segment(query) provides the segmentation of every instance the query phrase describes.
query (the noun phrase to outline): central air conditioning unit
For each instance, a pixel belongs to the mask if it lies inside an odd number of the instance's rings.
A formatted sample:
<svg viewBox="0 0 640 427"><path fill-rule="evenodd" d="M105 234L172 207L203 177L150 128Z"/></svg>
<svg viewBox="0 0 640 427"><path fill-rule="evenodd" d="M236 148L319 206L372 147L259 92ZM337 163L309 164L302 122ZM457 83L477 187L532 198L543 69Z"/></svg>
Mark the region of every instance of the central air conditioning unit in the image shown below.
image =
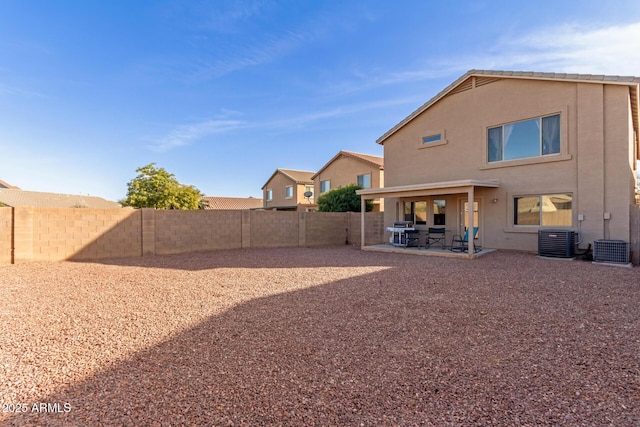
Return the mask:
<svg viewBox="0 0 640 427"><path fill-rule="evenodd" d="M551 257L570 258L574 256L575 240L575 232L571 230L538 230L538 256Z"/></svg>
<svg viewBox="0 0 640 427"><path fill-rule="evenodd" d="M629 263L630 254L629 251L629 242L621 240L594 240L594 262L607 263L625 264Z"/></svg>

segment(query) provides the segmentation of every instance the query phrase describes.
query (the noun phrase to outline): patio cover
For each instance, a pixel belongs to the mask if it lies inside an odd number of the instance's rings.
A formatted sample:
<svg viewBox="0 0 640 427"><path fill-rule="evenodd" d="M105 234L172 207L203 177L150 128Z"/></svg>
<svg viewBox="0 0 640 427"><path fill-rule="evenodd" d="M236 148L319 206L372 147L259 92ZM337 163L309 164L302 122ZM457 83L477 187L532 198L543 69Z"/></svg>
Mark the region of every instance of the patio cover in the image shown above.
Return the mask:
<svg viewBox="0 0 640 427"><path fill-rule="evenodd" d="M448 194L460 194L467 193L468 197L468 205L473 207L475 187L481 187L496 188L500 186L498 180L475 180L470 179L463 180L417 184L373 189L363 189L355 192L361 196L361 247L365 246L365 215L366 204L363 202L368 199L393 197L394 198L415 197ZM474 244L473 239L469 239L469 257L472 258L474 253ZM468 216L468 223L473 225L473 209L469 209Z"/></svg>

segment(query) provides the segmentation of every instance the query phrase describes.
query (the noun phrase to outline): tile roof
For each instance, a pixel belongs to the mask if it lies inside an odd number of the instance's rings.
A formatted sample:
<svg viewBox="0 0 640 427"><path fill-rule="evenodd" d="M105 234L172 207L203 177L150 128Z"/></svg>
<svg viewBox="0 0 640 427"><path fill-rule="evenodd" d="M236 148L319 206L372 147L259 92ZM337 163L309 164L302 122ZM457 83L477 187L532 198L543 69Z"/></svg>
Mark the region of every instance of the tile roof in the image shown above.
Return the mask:
<svg viewBox="0 0 640 427"><path fill-rule="evenodd" d="M362 161L380 169L380 170L384 169L384 161L383 157L359 153L354 152L345 150L340 151L310 178L314 179L324 170L331 164L336 160L342 156L344 156L356 159Z"/></svg>
<svg viewBox="0 0 640 427"><path fill-rule="evenodd" d="M278 168L270 177L266 182L262 189L264 189L268 183L272 180L275 175L279 173L283 175L297 184L306 184L313 185L312 177L314 174L314 172L295 170L286 169Z"/></svg>
<svg viewBox="0 0 640 427"><path fill-rule="evenodd" d="M263 199L251 197L247 198L229 197L206 196L202 198L208 202L208 206L205 207L206 210L236 210L255 209L263 207Z"/></svg>
<svg viewBox="0 0 640 427"><path fill-rule="evenodd" d="M385 140L438 101L443 98L464 82L470 77L475 76L479 76L491 78L505 78L539 80L564 81L609 84L626 85L631 86L632 107L635 116L634 127L637 131L638 123L637 124L638 109L638 87L640 84L640 77L630 76L602 75L567 73L539 72L527 71L483 70L478 70L472 69L460 77L421 106L380 137L376 142L381 145Z"/></svg>
<svg viewBox="0 0 640 427"><path fill-rule="evenodd" d="M35 207L58 208L75 208L79 207L107 209L112 208L122 208L119 203L111 201L98 197L92 196L63 194L39 192L0 188L0 202L13 207Z"/></svg>

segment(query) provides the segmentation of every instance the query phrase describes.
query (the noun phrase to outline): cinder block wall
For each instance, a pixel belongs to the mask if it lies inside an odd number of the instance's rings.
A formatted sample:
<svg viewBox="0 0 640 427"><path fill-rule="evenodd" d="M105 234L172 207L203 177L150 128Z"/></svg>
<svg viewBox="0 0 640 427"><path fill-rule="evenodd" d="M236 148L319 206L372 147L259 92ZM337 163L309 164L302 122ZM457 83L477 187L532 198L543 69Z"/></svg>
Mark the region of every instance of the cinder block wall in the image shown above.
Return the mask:
<svg viewBox="0 0 640 427"><path fill-rule="evenodd" d="M385 240L384 223L384 212L367 212L365 215L365 245L383 244ZM349 240L352 245L360 245L361 239L361 213L349 213L349 218L350 224L349 228L350 232Z"/></svg>
<svg viewBox="0 0 640 427"><path fill-rule="evenodd" d="M242 247L241 221L241 211L222 210L218 211L202 210L198 211L156 210L155 215L155 254L172 254L225 249L238 249Z"/></svg>
<svg viewBox="0 0 640 427"><path fill-rule="evenodd" d="M286 247L299 246L299 213L287 211L251 211L250 221L251 237L250 247Z"/></svg>
<svg viewBox="0 0 640 427"><path fill-rule="evenodd" d="M134 257L158 254L170 254L253 247L287 247L341 245L346 243L347 236L349 244L360 245L360 213L317 213L270 211L180 211L145 209L100 209L0 208L0 263L39 261L84 260L107 258ZM366 213L367 244L380 243L383 237L383 213Z"/></svg>
<svg viewBox="0 0 640 427"><path fill-rule="evenodd" d="M115 257L123 257L142 256L140 211L129 209L81 209L27 208L32 211L32 230L33 240L31 261L54 261L66 259L95 259Z"/></svg>
<svg viewBox="0 0 640 427"><path fill-rule="evenodd" d="M0 207L0 263L6 264L12 262L12 255L13 227L12 223L13 219L13 208L9 207Z"/></svg>
<svg viewBox="0 0 640 427"><path fill-rule="evenodd" d="M340 213L332 213L311 212L299 214L305 219L305 230L306 246L321 246L345 244L348 239L349 227L350 229L349 221L350 214Z"/></svg>
<svg viewBox="0 0 640 427"><path fill-rule="evenodd" d="M630 233L631 237L630 242L631 262L636 265L640 265L640 205L630 205Z"/></svg>

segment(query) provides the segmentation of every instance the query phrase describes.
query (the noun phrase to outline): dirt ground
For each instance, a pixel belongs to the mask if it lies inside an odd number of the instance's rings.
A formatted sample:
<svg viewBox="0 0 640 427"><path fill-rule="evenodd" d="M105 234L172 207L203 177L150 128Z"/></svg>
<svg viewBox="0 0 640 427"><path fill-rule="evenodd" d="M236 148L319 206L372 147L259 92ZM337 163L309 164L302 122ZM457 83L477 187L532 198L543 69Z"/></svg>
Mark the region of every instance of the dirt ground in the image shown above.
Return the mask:
<svg viewBox="0 0 640 427"><path fill-rule="evenodd" d="M364 252L347 246L328 248L254 249L88 262L37 263L0 266L0 426L9 425L158 425L417 425L438 426L501 425L623 426L640 425L640 269L595 265L589 262L542 259L532 254L500 251L472 260Z"/></svg>

